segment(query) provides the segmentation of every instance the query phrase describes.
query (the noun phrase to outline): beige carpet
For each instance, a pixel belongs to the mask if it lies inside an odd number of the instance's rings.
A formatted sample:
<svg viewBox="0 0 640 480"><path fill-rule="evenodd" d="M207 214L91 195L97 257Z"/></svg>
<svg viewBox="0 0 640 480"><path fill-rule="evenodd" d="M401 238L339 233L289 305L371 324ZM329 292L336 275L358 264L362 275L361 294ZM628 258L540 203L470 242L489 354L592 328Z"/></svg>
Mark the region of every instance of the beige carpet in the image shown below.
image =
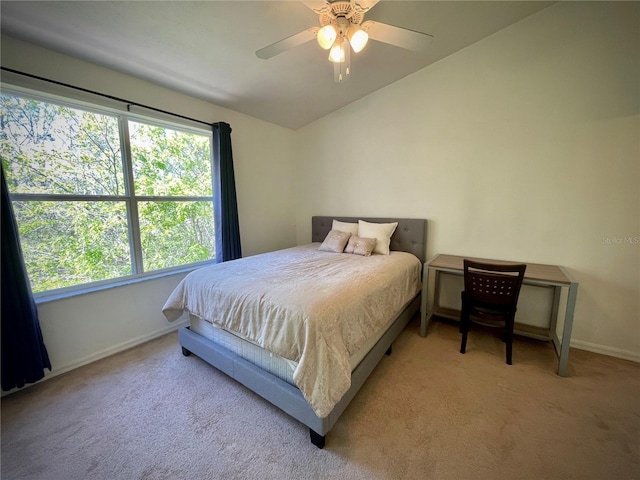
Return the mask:
<svg viewBox="0 0 640 480"><path fill-rule="evenodd" d="M418 319L414 319L395 343L392 356L385 357L329 435L324 451L309 443L308 429L196 357L182 357L175 333L5 397L2 401L1 479L87 480L92 479L537 479L640 479L640 365L578 350L571 350L569 379L556 376L557 361L551 345L517 337L514 347L514 366L504 364L504 346L492 332L471 333L466 356L458 353L459 335L456 325L434 322L426 339L418 336Z"/></svg>

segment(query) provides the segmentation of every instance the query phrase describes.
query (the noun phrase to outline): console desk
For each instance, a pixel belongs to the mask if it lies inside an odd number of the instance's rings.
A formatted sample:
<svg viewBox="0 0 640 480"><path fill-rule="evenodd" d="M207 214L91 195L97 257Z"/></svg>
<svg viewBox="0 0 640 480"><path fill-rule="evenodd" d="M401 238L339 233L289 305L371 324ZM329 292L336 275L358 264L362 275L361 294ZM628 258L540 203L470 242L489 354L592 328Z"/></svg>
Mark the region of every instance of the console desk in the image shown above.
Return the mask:
<svg viewBox="0 0 640 480"><path fill-rule="evenodd" d="M528 263L523 282L525 284L549 287L553 287L553 303L548 328L544 328L515 323L515 333L539 339L552 341L559 359L558 376L568 376L568 359L572 327L578 287L578 283L572 280L564 268L560 266ZM506 264L523 262L510 262L452 255L438 254L426 263L423 270L423 286L420 336L425 337L432 315L459 320L460 311L439 306L439 292L440 274L444 273L463 276L463 262L464 258L489 263L499 263ZM568 291L564 312L565 316L562 337L558 337L556 330L560 305L561 290L566 287ZM433 305L428 306L429 288L429 277L432 272L434 276L434 286Z"/></svg>

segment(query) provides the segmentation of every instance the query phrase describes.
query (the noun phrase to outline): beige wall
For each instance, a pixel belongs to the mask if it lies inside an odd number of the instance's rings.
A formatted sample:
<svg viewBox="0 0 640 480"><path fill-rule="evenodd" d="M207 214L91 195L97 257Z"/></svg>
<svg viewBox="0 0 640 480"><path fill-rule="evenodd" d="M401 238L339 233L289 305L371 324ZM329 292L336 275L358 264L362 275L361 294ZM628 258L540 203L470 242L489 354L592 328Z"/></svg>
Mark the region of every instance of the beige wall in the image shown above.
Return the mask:
<svg viewBox="0 0 640 480"><path fill-rule="evenodd" d="M428 254L446 253L564 265L580 284L573 333L573 345L640 360L640 244L606 242L640 235L640 155L638 3L563 3L542 11L298 131L299 175L298 241L302 243L309 236L308 216L318 214L424 217L430 220ZM458 296L445 291L449 299Z"/></svg>
<svg viewBox="0 0 640 480"><path fill-rule="evenodd" d="M309 242L311 214L422 217L429 219L429 256L441 252L565 265L580 284L573 339L576 346L640 361L640 245L615 241L640 235L640 153L638 3L568 3L551 7L300 130L291 131L178 93L5 37L1 38L3 65L209 121L225 121L231 123L243 251L247 255ZM39 305L41 326L56 374L161 334L171 328L160 312L164 300L183 275L172 276ZM536 292L527 292L523 302L534 315L545 315ZM445 290L445 296L456 299L456 292Z"/></svg>

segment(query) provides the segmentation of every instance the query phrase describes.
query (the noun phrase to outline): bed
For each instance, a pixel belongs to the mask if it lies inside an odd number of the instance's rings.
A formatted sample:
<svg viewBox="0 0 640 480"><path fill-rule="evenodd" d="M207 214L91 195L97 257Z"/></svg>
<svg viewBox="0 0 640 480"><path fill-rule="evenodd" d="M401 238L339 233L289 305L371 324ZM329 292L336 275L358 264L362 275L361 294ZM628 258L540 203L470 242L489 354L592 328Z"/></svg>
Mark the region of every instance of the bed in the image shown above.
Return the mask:
<svg viewBox="0 0 640 480"><path fill-rule="evenodd" d="M250 389L308 427L312 444L324 448L325 437L383 356L390 353L393 341L419 309L421 290L420 279L426 253L426 219L410 219L313 216L312 221L312 243L200 269L189 274L173 291L162 310L169 322L181 317L185 311L189 316L190 325L179 330L179 340L184 355L194 354ZM360 220L373 224L398 223L388 246L392 254L364 256L322 251L318 249L337 222L356 223ZM383 287L387 274L393 283Z"/></svg>

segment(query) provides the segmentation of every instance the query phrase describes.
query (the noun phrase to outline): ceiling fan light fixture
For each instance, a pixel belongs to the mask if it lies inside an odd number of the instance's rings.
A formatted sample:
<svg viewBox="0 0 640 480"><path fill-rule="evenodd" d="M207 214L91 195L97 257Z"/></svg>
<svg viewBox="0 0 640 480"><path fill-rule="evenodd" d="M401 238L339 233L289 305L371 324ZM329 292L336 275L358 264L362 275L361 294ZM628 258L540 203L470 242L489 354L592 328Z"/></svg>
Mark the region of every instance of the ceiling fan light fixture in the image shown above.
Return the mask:
<svg viewBox="0 0 640 480"><path fill-rule="evenodd" d="M312 27L256 51L256 57L263 59L267 59L315 38L323 50L329 50L329 59L334 65L334 80L339 83L347 80L350 76L350 61L351 49L356 53L361 52L368 43L369 36L377 41L416 52L422 52L426 50L433 36L416 31L370 20L364 22L364 16L379 0L325 0L304 3L319 16L319 27ZM322 3L321 7L316 7L316 3Z"/></svg>
<svg viewBox="0 0 640 480"><path fill-rule="evenodd" d="M331 48L329 56L329 60L334 63L341 63L345 62L346 53L346 49L348 49L348 45L343 39L339 37L340 38L336 39Z"/></svg>
<svg viewBox="0 0 640 480"><path fill-rule="evenodd" d="M331 48L335 41L337 36L337 32L335 28L332 24L328 24L323 27L318 31L317 38L318 43L323 49L327 50Z"/></svg>
<svg viewBox="0 0 640 480"><path fill-rule="evenodd" d="M357 25L353 24L348 28L347 37L349 42L355 53L360 52L366 45L368 41L368 34L361 28Z"/></svg>

